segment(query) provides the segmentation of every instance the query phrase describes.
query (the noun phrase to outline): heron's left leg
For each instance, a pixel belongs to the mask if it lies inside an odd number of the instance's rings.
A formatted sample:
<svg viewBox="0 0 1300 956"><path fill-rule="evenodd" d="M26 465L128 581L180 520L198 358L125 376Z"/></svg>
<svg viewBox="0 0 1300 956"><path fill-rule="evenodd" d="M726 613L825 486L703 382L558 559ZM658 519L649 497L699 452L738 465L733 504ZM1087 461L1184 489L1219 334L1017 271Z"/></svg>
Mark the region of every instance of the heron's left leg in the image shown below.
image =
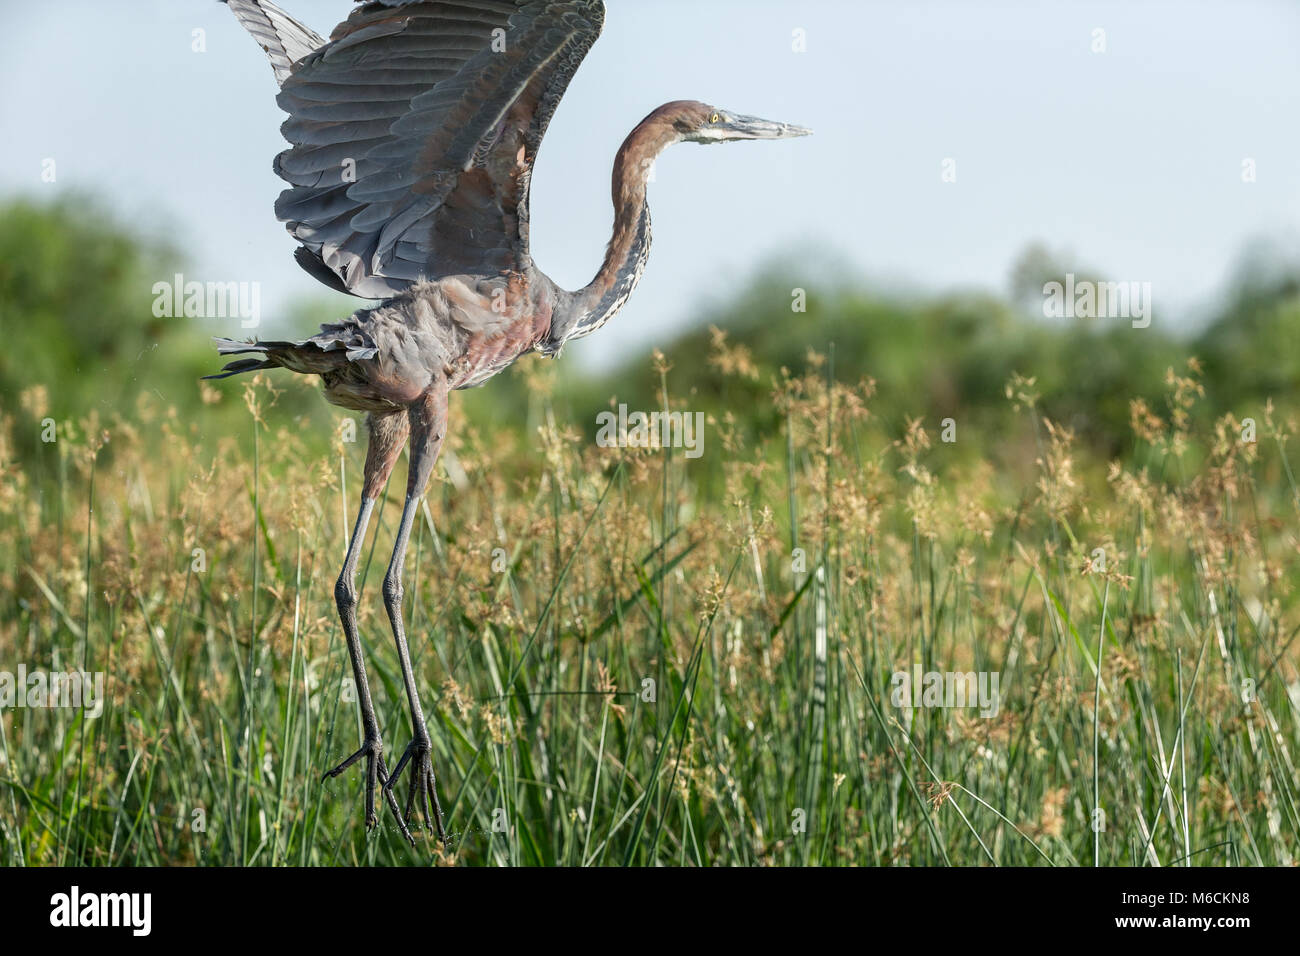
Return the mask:
<svg viewBox="0 0 1300 956"><path fill-rule="evenodd" d="M418 801L427 825L436 828L440 840L446 840L431 762L431 744L416 686L402 616L402 572L407 544L420 499L423 495L441 447L447 424L447 388L439 382L409 409L411 443L407 493L393 554L383 585L383 594L395 639L412 718L413 738L384 787L390 790L408 763L411 767L405 814L408 824L413 803Z"/></svg>
<svg viewBox="0 0 1300 956"><path fill-rule="evenodd" d="M364 732L362 747L325 775L326 779L336 777L364 757L366 770L365 805L367 830L378 823L373 802L377 786L386 782L387 774L378 722L371 696L357 624L357 593L355 585L356 567L370 517L379 494L387 482L408 433L408 421L405 416L395 413L383 416L368 416L369 436L361 507L347 550L345 561L335 586L335 598L351 661ZM410 839L401 812L390 791L384 791L385 798L405 836Z"/></svg>

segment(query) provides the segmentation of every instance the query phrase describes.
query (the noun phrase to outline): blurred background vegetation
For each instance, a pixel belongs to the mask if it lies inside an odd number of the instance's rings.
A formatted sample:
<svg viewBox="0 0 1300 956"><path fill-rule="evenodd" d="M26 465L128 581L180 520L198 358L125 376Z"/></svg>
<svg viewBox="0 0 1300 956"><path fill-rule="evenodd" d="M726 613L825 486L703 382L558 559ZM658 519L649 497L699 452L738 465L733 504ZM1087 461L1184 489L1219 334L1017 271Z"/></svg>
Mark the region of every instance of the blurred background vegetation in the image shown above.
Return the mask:
<svg viewBox="0 0 1300 956"><path fill-rule="evenodd" d="M1162 408L1165 372L1198 357L1206 396L1195 412L1208 420L1225 412L1256 419L1268 397L1288 408L1300 382L1300 264L1278 260L1265 243L1244 255L1236 278L1208 320L1195 329L1160 311L1146 330L1118 320L1045 320L1039 311L1042 283L1071 271L1040 246L1025 250L1003 298L988 292L905 297L881 295L849 278L807 289L807 311L792 311L792 289L806 287L798 262L766 265L734 298L712 301L695 329L659 346L672 366L668 381L675 396L717 420L744 408L753 414L733 425L757 440L776 431L776 410L766 399L783 368L795 374L807 368L810 350L832 362L839 381L875 380L874 423L886 436L902 436L910 418L933 428L951 417L959 429L952 460L997 455L1008 466L1026 452L1011 439L1013 410L1005 399L1005 385L1015 372L1033 378L1043 414L1068 428L1102 461L1126 454L1131 400ZM50 415L73 420L96 408L106 417L132 405L145 389L203 429L229 434L242 408L200 387L198 378L219 368L204 319L154 318L152 285L186 269L182 256L160 240L134 235L86 195L49 203L13 200L0 208L0 324L6 339L0 354L0 395L10 412L25 388L47 385ZM555 413L594 437L596 415L615 399L636 410L658 408L659 376L647 351L628 355L621 367L590 370L564 361L551 376ZM536 425L536 404L530 401L529 370L544 360L531 356L484 388L462 394L462 415L470 422L528 428ZM321 421L344 413L326 406L306 388L286 387L280 412ZM292 318L293 330L306 336L339 310L306 301ZM34 465L43 453L37 428L16 454ZM737 375L717 364L718 343L746 364ZM718 460L706 454L696 467L704 481ZM319 430L322 448L330 438L328 426Z"/></svg>

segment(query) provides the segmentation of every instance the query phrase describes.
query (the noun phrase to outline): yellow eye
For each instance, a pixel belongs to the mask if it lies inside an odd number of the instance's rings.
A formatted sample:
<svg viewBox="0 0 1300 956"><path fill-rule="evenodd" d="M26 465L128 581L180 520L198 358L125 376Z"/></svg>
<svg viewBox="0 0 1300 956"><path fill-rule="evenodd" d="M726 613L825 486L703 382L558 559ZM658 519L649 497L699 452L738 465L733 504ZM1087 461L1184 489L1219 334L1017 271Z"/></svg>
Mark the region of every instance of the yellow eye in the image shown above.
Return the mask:
<svg viewBox="0 0 1300 956"><path fill-rule="evenodd" d="M719 122L720 118L719 114L715 112L712 115L710 121L711 123L715 124Z"/></svg>

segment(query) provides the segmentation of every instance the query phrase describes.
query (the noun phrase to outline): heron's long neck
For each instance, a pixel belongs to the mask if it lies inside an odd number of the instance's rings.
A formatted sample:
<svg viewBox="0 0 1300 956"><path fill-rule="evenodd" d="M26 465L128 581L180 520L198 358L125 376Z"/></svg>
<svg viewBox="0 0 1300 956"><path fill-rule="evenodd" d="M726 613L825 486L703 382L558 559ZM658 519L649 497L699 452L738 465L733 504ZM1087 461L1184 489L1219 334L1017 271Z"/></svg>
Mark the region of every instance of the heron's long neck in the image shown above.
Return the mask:
<svg viewBox="0 0 1300 956"><path fill-rule="evenodd" d="M647 182L654 158L678 136L673 128L648 119L632 131L621 147L615 161L612 180L612 195L614 207L614 229L602 266L591 282L574 296L567 314L554 329L565 339L586 335L608 321L623 305L639 281L646 263L651 243L651 223L647 200Z"/></svg>

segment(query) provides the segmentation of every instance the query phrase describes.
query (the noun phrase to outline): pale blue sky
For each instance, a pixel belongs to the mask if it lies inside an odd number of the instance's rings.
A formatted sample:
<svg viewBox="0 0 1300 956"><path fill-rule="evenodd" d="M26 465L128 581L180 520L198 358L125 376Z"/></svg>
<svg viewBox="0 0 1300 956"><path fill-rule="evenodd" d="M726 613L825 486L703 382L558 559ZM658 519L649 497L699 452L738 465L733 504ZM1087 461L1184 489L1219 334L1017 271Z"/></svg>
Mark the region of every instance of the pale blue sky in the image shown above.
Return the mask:
<svg viewBox="0 0 1300 956"><path fill-rule="evenodd" d="M1177 322L1221 288L1245 242L1260 235L1295 240L1300 207L1300 5L1283 2L866 2L843 0L608 0L607 25L551 125L534 180L533 253L540 266L568 288L585 284L599 264L610 227L608 184L612 156L627 131L659 102L685 97L816 128L812 139L715 147L678 146L661 159L651 194L656 239L645 281L621 315L577 350L589 360L666 336L772 256L795 252L808 259L813 292L820 260L844 262L870 283L887 288L1003 290L1013 259L1034 239L1068 253L1071 266L1153 284L1158 322ZM130 221L172 233L192 261L189 279L260 281L266 327L273 329L288 304L306 295L332 296L292 262L293 242L272 214L281 184L269 166L282 148L274 80L261 51L216 0L65 0L41 5L0 0L6 26L0 37L0 190L38 195L75 187L96 188ZM348 0L281 0L284 7L325 35L352 5ZM40 182L41 161L50 156L59 164L57 184ZM1090 52L1093 28L1106 30L1107 53ZM1241 162L1257 162L1258 183L1242 184ZM941 182L941 162L957 161L957 183ZM206 53L190 51L194 28L206 29ZM794 29L806 30L807 53L791 51ZM338 296L339 315L362 303Z"/></svg>

